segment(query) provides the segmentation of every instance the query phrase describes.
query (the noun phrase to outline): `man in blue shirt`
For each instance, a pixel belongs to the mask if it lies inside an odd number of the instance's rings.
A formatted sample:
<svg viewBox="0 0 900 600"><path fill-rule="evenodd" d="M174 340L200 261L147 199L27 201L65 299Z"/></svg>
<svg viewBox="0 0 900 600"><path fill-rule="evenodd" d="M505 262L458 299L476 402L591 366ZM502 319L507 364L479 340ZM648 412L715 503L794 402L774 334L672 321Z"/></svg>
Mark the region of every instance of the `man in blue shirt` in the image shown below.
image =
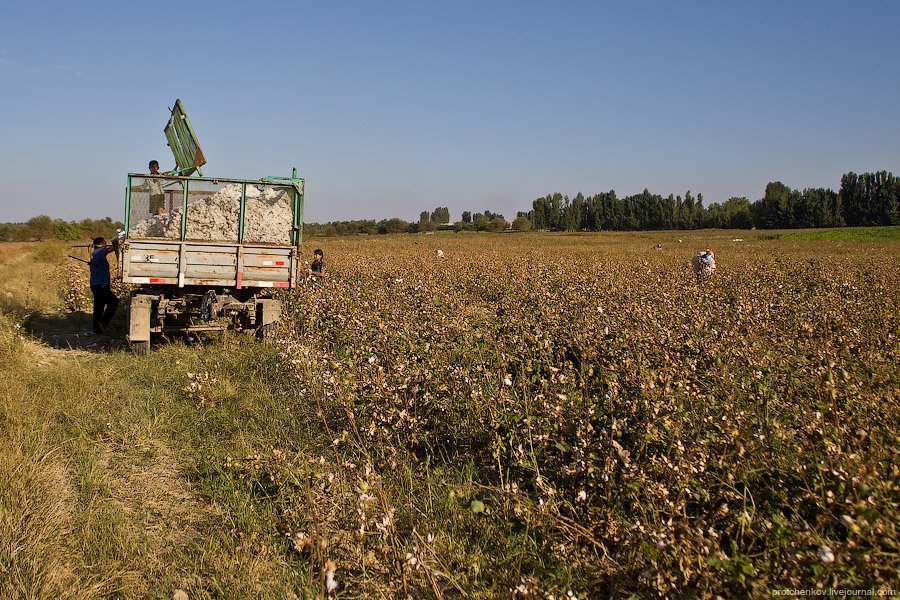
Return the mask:
<svg viewBox="0 0 900 600"><path fill-rule="evenodd" d="M118 299L112 292L110 288L110 270L107 255L114 251L112 246L106 244L104 237L96 237L93 242L93 251L89 262L90 270L90 288L94 299L93 312L93 331L99 335L106 331L119 303Z"/></svg>

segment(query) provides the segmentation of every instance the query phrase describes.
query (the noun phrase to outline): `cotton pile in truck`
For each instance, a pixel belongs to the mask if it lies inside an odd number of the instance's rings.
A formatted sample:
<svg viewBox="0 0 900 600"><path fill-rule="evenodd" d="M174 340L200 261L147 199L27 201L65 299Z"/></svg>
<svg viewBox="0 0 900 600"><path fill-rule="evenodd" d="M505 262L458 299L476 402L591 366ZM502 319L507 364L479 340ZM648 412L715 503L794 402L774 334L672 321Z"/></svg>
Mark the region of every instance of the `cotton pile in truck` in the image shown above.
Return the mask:
<svg viewBox="0 0 900 600"><path fill-rule="evenodd" d="M243 242L248 243L260 242L265 243L290 244L293 224L292 197L288 190L268 187L261 189L248 184L246 194ZM189 204L187 208L186 240L235 242L237 238L241 189L240 184L232 184L224 187L211 196ZM180 206L168 213L152 216L131 226L129 235L133 237L151 237L178 239L180 234L182 210Z"/></svg>

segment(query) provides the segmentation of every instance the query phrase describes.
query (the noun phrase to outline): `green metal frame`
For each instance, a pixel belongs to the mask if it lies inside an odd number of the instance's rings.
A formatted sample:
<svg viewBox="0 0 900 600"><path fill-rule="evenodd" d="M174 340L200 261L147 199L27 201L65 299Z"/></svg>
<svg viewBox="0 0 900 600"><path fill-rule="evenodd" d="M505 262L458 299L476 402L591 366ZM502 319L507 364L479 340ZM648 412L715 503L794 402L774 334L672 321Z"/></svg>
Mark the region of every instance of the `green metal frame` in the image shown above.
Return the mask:
<svg viewBox="0 0 900 600"><path fill-rule="evenodd" d="M293 211L294 219L292 235L292 245L299 247L302 243L302 232L304 220L304 201L305 179L297 177L297 169L294 167L291 178L267 177L255 180L203 177L196 177L180 175L152 175L133 173L129 173L127 177L125 209L125 216L124 220L126 235L130 228L131 197L132 179L137 178L143 179L154 178L164 179L168 181L184 181L181 220L181 241L185 241L187 218L187 206L191 182L203 182L233 184L241 184L241 191L239 220L238 243L243 243L246 194L247 185L263 184L285 187L293 187Z"/></svg>
<svg viewBox="0 0 900 600"><path fill-rule="evenodd" d="M294 189L294 220L292 236L292 244L298 247L302 244L302 238L304 218L304 205L305 179L297 177L298 173L296 167L293 167L291 178L282 178L274 176L266 177L260 180L261 182L278 184L286 186L292 186Z"/></svg>
<svg viewBox="0 0 900 600"><path fill-rule="evenodd" d="M181 100L177 99L175 103L175 107L171 109L171 115L164 129L165 135L169 146L172 151L176 161L176 168L172 173L178 175L190 175L195 171L202 176L201 166L207 163L200 146L198 139L188 118Z"/></svg>

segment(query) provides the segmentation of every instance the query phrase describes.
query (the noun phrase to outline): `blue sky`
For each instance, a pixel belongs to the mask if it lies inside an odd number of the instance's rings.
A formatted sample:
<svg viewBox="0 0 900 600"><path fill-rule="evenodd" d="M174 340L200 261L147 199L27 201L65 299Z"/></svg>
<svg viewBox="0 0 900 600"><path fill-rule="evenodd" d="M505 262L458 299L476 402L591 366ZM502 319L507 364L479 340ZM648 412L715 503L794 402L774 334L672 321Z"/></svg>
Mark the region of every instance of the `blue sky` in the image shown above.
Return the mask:
<svg viewBox="0 0 900 600"><path fill-rule="evenodd" d="M738 196L759 199L767 182L778 180L794 188L837 187L846 171L900 170L900 35L900 1L661 2L399 1L367 2L242 2L149 4L84 1L79 3L34 1L0 8L0 221L20 221L41 213L68 219L110 216L121 219L126 173L143 171L152 157L169 169L174 163L161 132L175 98L183 99L207 157L206 175L242 178L289 174L294 165L307 180L307 221L399 217L414 221L422 210L448 205L455 221L463 210L500 212L510 218L546 193L593 194L614 189L621 197L647 189L662 194L702 193L707 204Z"/></svg>

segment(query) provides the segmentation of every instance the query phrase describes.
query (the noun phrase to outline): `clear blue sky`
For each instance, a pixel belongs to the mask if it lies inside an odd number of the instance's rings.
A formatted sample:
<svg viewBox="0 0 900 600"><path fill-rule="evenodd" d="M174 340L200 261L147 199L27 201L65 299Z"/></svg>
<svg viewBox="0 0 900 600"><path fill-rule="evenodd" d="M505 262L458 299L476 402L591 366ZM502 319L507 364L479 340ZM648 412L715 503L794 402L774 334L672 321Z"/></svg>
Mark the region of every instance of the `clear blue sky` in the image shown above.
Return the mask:
<svg viewBox="0 0 900 600"><path fill-rule="evenodd" d="M549 1L194 2L156 3L30 1L4 4L0 31L0 221L20 221L41 213L68 219L122 215L126 172L142 172L152 157L169 169L174 163L161 132L175 98L183 99L208 159L205 175L244 178L288 174L295 165L307 181L307 221L399 217L414 221L422 210L448 205L455 221L463 210L500 212L509 218L546 193L591 194L614 189L621 197L647 189L662 194L702 193L707 204L738 196L759 199L767 182L779 180L793 188L838 187L842 173L881 170L900 171L900 1L647 2Z"/></svg>

